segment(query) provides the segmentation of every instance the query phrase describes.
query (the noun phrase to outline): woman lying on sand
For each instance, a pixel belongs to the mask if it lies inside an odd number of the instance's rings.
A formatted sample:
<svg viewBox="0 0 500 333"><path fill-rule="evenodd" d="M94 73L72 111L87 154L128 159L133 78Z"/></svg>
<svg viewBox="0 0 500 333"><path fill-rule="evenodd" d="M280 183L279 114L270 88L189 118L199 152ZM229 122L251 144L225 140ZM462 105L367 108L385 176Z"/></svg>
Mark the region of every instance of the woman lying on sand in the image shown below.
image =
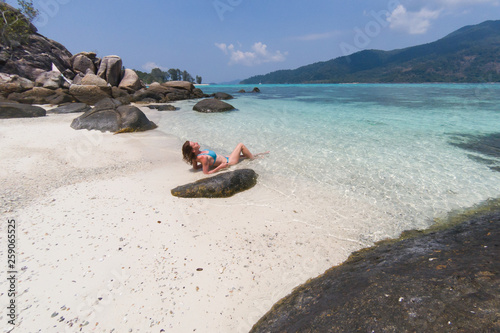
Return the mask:
<svg viewBox="0 0 500 333"><path fill-rule="evenodd" d="M229 156L217 155L213 150L200 150L200 145L196 142L186 141L182 148L183 159L189 164L191 164L195 170L202 169L205 174L212 174L222 169L238 163L241 158L246 158L253 159L258 156L269 153L267 152L253 155L243 143L239 143ZM213 166L215 169L210 170Z"/></svg>

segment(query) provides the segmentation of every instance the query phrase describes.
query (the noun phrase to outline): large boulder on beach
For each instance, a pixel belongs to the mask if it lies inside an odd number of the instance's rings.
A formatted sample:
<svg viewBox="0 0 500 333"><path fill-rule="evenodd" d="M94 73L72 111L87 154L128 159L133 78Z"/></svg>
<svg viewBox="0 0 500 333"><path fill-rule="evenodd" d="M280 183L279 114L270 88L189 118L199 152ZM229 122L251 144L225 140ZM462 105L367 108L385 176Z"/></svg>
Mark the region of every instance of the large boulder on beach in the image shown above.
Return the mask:
<svg viewBox="0 0 500 333"><path fill-rule="evenodd" d="M13 93L9 94L8 99L17 102L27 104L60 104L72 102L75 100L74 97L67 93L67 90L60 88L54 90L41 87L35 87L32 89L28 90L21 93Z"/></svg>
<svg viewBox="0 0 500 333"><path fill-rule="evenodd" d="M74 84L70 86L69 93L78 101L89 105L93 105L105 98L110 98L112 92L111 87L105 86L107 87L101 87L93 85L80 85Z"/></svg>
<svg viewBox="0 0 500 333"><path fill-rule="evenodd" d="M148 88L143 88L137 91L133 95L134 101L142 101L146 99L150 99L155 102L159 102L165 99L168 94L174 91L174 89L166 87L156 82L151 84Z"/></svg>
<svg viewBox="0 0 500 333"><path fill-rule="evenodd" d="M45 100L54 94L53 90L41 87L35 87L31 89L20 93L11 93L8 97L9 100L15 101L20 103L29 104L47 104Z"/></svg>
<svg viewBox="0 0 500 333"><path fill-rule="evenodd" d="M83 53L83 52L76 55L71 58L73 72L86 74L89 69L92 73L96 73L96 69L93 58L91 60L92 55L95 60L95 53L91 54L85 53Z"/></svg>
<svg viewBox="0 0 500 333"><path fill-rule="evenodd" d="M89 72L81 79L80 84L83 85L91 85L99 87L107 87L108 85L108 83L106 81L95 74Z"/></svg>
<svg viewBox="0 0 500 333"><path fill-rule="evenodd" d="M162 83L163 86L168 87L179 89L183 89L188 91L190 92L194 90L195 88L194 84L190 82L186 81L170 81Z"/></svg>
<svg viewBox="0 0 500 333"><path fill-rule="evenodd" d="M193 110L200 112L208 113L217 112L223 112L232 110L236 109L232 105L222 101L215 99L204 99L194 105Z"/></svg>
<svg viewBox="0 0 500 333"><path fill-rule="evenodd" d="M202 89L196 88L191 92L191 98L201 98L208 97L208 95L202 92L204 91L200 90Z"/></svg>
<svg viewBox="0 0 500 333"><path fill-rule="evenodd" d="M135 106L127 105L122 105L119 101L109 98L101 100L97 103L93 109L85 113L72 121L71 127L78 130L79 129L98 130L104 132L108 131L113 132L131 132L144 131L156 128L157 126L147 118L145 114Z"/></svg>
<svg viewBox="0 0 500 333"><path fill-rule="evenodd" d="M72 84L79 85L81 85L82 80L85 76L85 74L81 73L77 73L79 74L76 74L72 80Z"/></svg>
<svg viewBox="0 0 500 333"><path fill-rule="evenodd" d="M122 74L122 60L119 56L115 55L107 56L102 58L99 69L97 75L108 82L112 86L118 86L121 80Z"/></svg>
<svg viewBox="0 0 500 333"><path fill-rule="evenodd" d="M13 118L41 117L46 115L46 110L40 107L25 104L2 102L0 102L0 119Z"/></svg>
<svg viewBox="0 0 500 333"><path fill-rule="evenodd" d="M220 100L226 100L233 99L233 96L229 94L222 92L218 92L214 94L214 98Z"/></svg>
<svg viewBox="0 0 500 333"><path fill-rule="evenodd" d="M474 217L463 216L466 222L444 230L432 229L425 232L404 233L401 240L384 242L372 248L354 253L345 263L327 271L321 276L312 280L297 288L288 296L278 302L252 329L252 333L265 332L500 332L499 310L500 305L500 209L493 210Z"/></svg>
<svg viewBox="0 0 500 333"><path fill-rule="evenodd" d="M257 182L257 175L254 170L248 169L242 169L223 173L212 177L199 180L195 182L177 187L171 190L171 194L174 196L188 198L224 198L232 196L237 193L252 188Z"/></svg>
<svg viewBox="0 0 500 333"><path fill-rule="evenodd" d="M130 104L132 101L132 97L127 90L116 87L112 87L112 96L113 98L118 100L123 104Z"/></svg>
<svg viewBox="0 0 500 333"><path fill-rule="evenodd" d="M64 82L60 72L56 71L46 71L48 72L44 72L38 76L35 82L35 86L55 90L59 88L62 88Z"/></svg>
<svg viewBox="0 0 500 333"><path fill-rule="evenodd" d="M34 82L28 79L20 77L19 75L12 74L0 73L0 95L7 97L11 93L15 92L20 93L33 88L34 86Z"/></svg>
<svg viewBox="0 0 500 333"><path fill-rule="evenodd" d="M118 86L119 88L124 89L130 91L136 91L142 88L141 80L135 71L129 68L125 69L123 77Z"/></svg>
<svg viewBox="0 0 500 333"><path fill-rule="evenodd" d="M73 67L75 72L80 72L84 74L90 71L95 74L101 63L101 59L97 57L96 52L79 52L71 57L70 63ZM85 65L83 66L77 64L79 61L78 57L83 57Z"/></svg>

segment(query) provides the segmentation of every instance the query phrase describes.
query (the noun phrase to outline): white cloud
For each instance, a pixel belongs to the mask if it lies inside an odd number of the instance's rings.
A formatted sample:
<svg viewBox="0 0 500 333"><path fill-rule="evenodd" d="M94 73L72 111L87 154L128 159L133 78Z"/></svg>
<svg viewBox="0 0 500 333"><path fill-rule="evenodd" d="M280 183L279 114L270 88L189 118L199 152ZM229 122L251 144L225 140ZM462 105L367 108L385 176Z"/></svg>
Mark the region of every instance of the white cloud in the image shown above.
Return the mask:
<svg viewBox="0 0 500 333"><path fill-rule="evenodd" d="M142 66L143 69L149 71L150 71L155 68L160 68L161 70L165 70L169 69L165 67L159 65L154 62L148 62L143 65Z"/></svg>
<svg viewBox="0 0 500 333"><path fill-rule="evenodd" d="M229 65L240 64L247 66L251 66L258 65L262 63L275 62L280 62L286 59L287 52L282 53L281 51L270 52L267 48L267 45L260 42L255 42L250 51L245 51L237 50L233 44L228 45L224 43L215 43L216 48L217 47L227 55L229 55L230 60L229 61Z"/></svg>
<svg viewBox="0 0 500 333"><path fill-rule="evenodd" d="M431 25L431 21L437 19L442 11L440 10L431 10L424 8L417 12L409 12L404 6L400 4L394 10L388 17L387 20L390 24L390 28L407 32L411 34L421 34L425 33L429 29Z"/></svg>

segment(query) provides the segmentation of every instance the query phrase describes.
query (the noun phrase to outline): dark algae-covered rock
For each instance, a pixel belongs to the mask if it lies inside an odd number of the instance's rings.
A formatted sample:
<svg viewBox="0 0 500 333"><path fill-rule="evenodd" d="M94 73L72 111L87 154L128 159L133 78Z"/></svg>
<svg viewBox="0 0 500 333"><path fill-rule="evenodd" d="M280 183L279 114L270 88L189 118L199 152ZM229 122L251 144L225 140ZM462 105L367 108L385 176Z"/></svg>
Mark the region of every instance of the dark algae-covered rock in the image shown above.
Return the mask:
<svg viewBox="0 0 500 333"><path fill-rule="evenodd" d="M235 109L232 105L217 99L204 99L197 103L193 108L193 110L200 112L208 113L215 112L221 112L233 110Z"/></svg>
<svg viewBox="0 0 500 333"><path fill-rule="evenodd" d="M257 182L257 175L254 170L248 169L241 169L230 172L226 172L212 177L202 179L195 182L177 187L171 190L173 196L188 198L223 198L232 196L237 193L244 191L253 187Z"/></svg>
<svg viewBox="0 0 500 333"><path fill-rule="evenodd" d="M371 248L354 253L345 263L327 271L322 275L297 288L289 295L281 300L252 328L251 332L443 332L500 332L500 210L497 203L494 209L476 215L466 221L443 230L417 231L403 234L400 240L383 242Z"/></svg>

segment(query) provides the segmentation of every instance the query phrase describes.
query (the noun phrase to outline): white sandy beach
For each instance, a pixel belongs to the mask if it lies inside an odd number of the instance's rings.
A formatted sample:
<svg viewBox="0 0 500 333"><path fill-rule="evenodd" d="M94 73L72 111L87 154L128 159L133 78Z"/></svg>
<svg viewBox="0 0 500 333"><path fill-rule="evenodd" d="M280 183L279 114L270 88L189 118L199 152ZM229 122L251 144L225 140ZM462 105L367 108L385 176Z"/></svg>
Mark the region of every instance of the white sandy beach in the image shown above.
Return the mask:
<svg viewBox="0 0 500 333"><path fill-rule="evenodd" d="M181 159L181 140L156 130L140 133L114 134L74 130L68 125L80 114L60 115L49 114L42 118L0 120L0 193L2 222L13 218L17 223L17 316L15 332L246 332L273 304L300 284L346 259L350 252L363 247L361 243L350 240L348 220L344 206L343 226L328 222L337 217L322 215L320 201L316 210L301 205L296 193L289 195L266 184L267 175L260 175L258 184L250 190L226 199L185 199L172 197L171 188L205 177L201 172L193 172ZM6 223L2 223L1 257L6 261ZM2 332L9 332L13 327L7 324L6 311L1 311ZM1 305L4 310L9 300L2 280ZM152 122L159 117L159 112L141 108ZM243 162L232 169L250 167L261 160ZM6 265L2 262L0 274L6 276Z"/></svg>

